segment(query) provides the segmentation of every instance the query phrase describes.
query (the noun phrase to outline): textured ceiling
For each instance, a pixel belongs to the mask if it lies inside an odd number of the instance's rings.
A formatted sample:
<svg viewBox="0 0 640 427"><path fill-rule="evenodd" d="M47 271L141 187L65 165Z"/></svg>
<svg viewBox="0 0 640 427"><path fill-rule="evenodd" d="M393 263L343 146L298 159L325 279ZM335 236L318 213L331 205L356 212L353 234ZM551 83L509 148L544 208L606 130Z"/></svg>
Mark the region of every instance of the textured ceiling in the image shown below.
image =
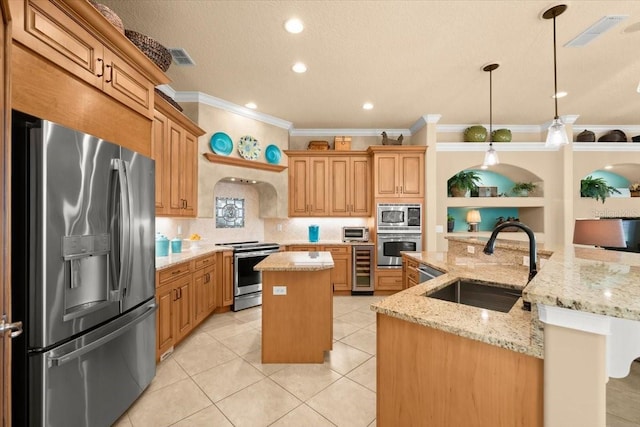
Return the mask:
<svg viewBox="0 0 640 427"><path fill-rule="evenodd" d="M493 72L493 121L497 124L541 125L553 118L553 21L541 19L542 12L557 3L542 1L240 1L100 0L123 19L125 27L149 35L167 47L184 47L197 64L186 68L173 64L167 73L176 91L198 91L241 105L253 100L258 106L257 111L292 122L295 128L409 128L424 114L441 114L440 124L489 123L489 75L481 69L488 62L499 62L500 68ZM559 89L570 93L559 101L559 115L580 115L575 125L640 125L640 95L636 90L640 82L640 1L573 1L557 20ZM630 15L627 19L586 46L575 48L562 46L605 15ZM294 36L283 31L284 20L296 16L305 23L303 33ZM295 61L305 61L309 70L300 76L289 69ZM374 110L366 111L360 107L366 101L374 103Z"/></svg>

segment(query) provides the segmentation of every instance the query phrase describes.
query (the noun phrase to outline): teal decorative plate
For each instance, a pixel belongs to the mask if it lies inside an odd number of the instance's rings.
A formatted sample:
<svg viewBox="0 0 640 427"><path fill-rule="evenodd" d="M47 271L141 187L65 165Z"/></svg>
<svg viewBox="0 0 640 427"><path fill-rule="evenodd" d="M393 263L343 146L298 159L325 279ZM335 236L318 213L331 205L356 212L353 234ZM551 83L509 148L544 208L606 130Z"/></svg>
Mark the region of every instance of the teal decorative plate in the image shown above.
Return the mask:
<svg viewBox="0 0 640 427"><path fill-rule="evenodd" d="M250 160L256 160L261 152L261 148L257 140L251 136L248 135L241 138L238 144L238 151L241 156L245 159Z"/></svg>
<svg viewBox="0 0 640 427"><path fill-rule="evenodd" d="M271 145L267 146L265 150L265 157L268 163L273 164L279 164L281 157L281 152L279 148L275 145L271 144Z"/></svg>
<svg viewBox="0 0 640 427"><path fill-rule="evenodd" d="M217 132L212 135L210 139L210 146L213 152L220 155L228 156L231 152L233 148L233 143L230 137L226 133L222 132Z"/></svg>

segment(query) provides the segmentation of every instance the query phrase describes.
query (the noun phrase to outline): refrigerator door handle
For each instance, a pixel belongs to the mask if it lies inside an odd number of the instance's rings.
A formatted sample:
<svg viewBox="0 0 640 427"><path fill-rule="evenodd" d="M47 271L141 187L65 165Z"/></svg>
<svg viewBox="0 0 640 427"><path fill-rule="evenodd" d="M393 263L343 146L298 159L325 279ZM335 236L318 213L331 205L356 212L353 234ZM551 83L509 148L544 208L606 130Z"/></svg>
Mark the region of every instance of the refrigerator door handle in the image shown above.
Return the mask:
<svg viewBox="0 0 640 427"><path fill-rule="evenodd" d="M119 258L120 272L118 279L118 299L122 300L126 295L128 285L131 279L133 243L131 236L131 225L132 215L131 211L132 207L131 202L130 174L129 167L126 161L119 159L114 159L114 167L117 171L120 193L120 212L116 213L119 226L119 234L118 238L120 246L119 250L120 260Z"/></svg>
<svg viewBox="0 0 640 427"><path fill-rule="evenodd" d="M151 302L146 308L148 309L135 319L121 327L91 342L86 344L79 348L57 356L48 357L48 365L51 367L60 366L80 357L85 354L105 344L123 334L155 312L157 307L155 302Z"/></svg>

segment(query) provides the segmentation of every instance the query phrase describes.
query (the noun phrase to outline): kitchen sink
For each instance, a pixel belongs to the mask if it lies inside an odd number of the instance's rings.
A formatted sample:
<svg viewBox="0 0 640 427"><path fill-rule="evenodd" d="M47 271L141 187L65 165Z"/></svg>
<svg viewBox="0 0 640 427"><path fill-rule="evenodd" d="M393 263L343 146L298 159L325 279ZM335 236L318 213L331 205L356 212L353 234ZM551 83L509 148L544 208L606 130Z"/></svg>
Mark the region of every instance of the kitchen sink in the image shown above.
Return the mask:
<svg viewBox="0 0 640 427"><path fill-rule="evenodd" d="M458 280L440 289L424 296L457 303L508 313L521 296L522 292L519 290L495 286L485 283L466 280Z"/></svg>

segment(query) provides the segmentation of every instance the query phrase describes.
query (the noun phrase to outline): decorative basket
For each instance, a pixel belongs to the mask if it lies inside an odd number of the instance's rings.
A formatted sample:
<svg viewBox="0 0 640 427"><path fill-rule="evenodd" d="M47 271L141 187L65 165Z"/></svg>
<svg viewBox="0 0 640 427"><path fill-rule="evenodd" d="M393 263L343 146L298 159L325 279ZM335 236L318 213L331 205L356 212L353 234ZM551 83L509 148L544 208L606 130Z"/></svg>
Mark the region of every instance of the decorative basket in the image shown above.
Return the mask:
<svg viewBox="0 0 640 427"><path fill-rule="evenodd" d="M89 3L95 8L113 25L117 28L120 33L125 34L125 31L122 19L112 10L108 7L102 4L96 2L92 0L89 0Z"/></svg>
<svg viewBox="0 0 640 427"><path fill-rule="evenodd" d="M317 141L310 141L308 145L308 150L329 150L330 145L328 141L319 141L315 140Z"/></svg>
<svg viewBox="0 0 640 427"><path fill-rule="evenodd" d="M126 37L135 45L153 62L164 72L168 70L171 64L172 58L169 50L152 38L132 30L125 30Z"/></svg>
<svg viewBox="0 0 640 427"><path fill-rule="evenodd" d="M630 191L630 196L633 197L640 197L640 190L638 191Z"/></svg>
<svg viewBox="0 0 640 427"><path fill-rule="evenodd" d="M182 112L183 108L174 100L169 96L160 90L156 88L154 90L158 95L169 103L179 111Z"/></svg>

